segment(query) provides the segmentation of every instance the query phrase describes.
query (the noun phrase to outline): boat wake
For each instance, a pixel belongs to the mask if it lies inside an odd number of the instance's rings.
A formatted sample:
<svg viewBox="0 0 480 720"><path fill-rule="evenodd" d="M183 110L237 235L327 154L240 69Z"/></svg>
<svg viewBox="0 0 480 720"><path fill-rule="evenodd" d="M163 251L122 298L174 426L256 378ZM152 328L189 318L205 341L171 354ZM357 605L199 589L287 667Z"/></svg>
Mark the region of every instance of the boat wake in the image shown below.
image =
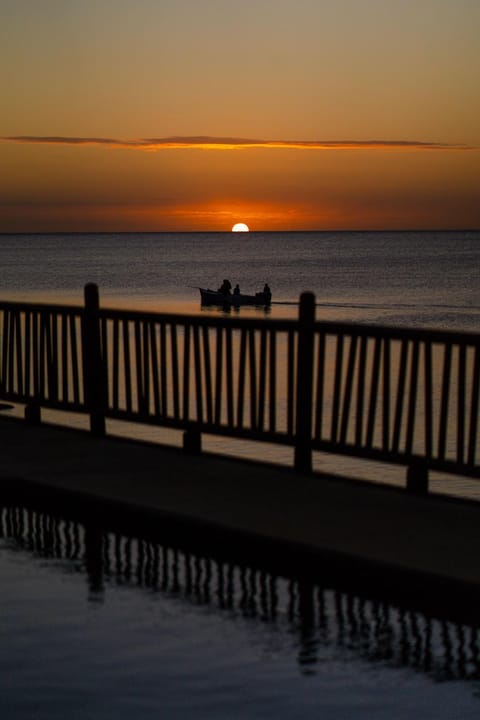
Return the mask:
<svg viewBox="0 0 480 720"><path fill-rule="evenodd" d="M431 309L442 310L465 311L463 310L480 312L480 306L464 305L432 304L421 305L414 303L384 303L380 304L372 303L347 303L325 302L317 302L315 307L343 308L358 309L391 310L408 308L411 309ZM299 305L299 301L272 301L271 305L289 305L294 306Z"/></svg>

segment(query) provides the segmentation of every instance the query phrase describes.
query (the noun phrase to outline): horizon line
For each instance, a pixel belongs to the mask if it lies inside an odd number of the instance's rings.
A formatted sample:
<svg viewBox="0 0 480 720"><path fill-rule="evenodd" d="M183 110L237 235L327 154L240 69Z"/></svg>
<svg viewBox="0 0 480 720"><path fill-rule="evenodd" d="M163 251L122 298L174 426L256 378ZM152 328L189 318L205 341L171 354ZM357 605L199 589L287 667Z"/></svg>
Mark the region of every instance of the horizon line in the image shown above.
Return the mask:
<svg viewBox="0 0 480 720"><path fill-rule="evenodd" d="M448 228L407 228L403 228L337 229L333 228L321 229L295 229L291 228L281 230L251 229L243 235L259 233L269 233L273 234L290 233L408 233L444 233L453 232L457 233L480 232L480 228L471 227L467 228L456 227ZM84 235L157 234L230 234L233 230L223 230L57 230L47 231L43 230L33 231L0 231L0 236L7 235Z"/></svg>

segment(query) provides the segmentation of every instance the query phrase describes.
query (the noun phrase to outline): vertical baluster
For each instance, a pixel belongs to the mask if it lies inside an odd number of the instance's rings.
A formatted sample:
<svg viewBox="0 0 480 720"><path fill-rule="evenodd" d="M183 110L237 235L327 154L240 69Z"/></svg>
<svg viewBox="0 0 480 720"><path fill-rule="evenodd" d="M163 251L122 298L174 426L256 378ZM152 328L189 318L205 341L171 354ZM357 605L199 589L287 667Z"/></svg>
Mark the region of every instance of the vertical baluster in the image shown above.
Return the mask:
<svg viewBox="0 0 480 720"><path fill-rule="evenodd" d="M141 320L141 335L142 351L141 355L142 359L142 365L141 369L142 377L142 388L143 392L142 397L142 405L141 412L143 416L148 416L150 409L150 335L148 331L150 323L146 320Z"/></svg>
<svg viewBox="0 0 480 720"><path fill-rule="evenodd" d="M294 436L294 409L296 400L295 389L295 360L294 341L295 339L294 332L288 330L287 341L287 421L287 434Z"/></svg>
<svg viewBox="0 0 480 720"><path fill-rule="evenodd" d="M9 322L9 310L4 308L3 312L2 335L2 343L1 374L1 379L0 388L2 395L6 393L8 388L8 379L7 375L8 365L8 360L9 334L8 330Z"/></svg>
<svg viewBox="0 0 480 720"><path fill-rule="evenodd" d="M381 353L381 338L376 337L374 343L374 352L370 388L370 397L367 423L366 446L367 448L371 448L373 444L376 411L378 395L379 373Z"/></svg>
<svg viewBox="0 0 480 720"><path fill-rule="evenodd" d="M51 345L50 358L51 390L51 397L54 401L58 401L59 383L59 373L58 350L58 316L56 312L52 312L50 317L51 319Z"/></svg>
<svg viewBox="0 0 480 720"><path fill-rule="evenodd" d="M226 338L226 368L227 390L227 414L229 427L233 427L234 423L234 401L233 378L233 358L232 335L232 331L230 327L225 328Z"/></svg>
<svg viewBox="0 0 480 720"><path fill-rule="evenodd" d="M113 410L119 410L119 380L120 382L119 374L120 353L119 340L119 332L120 324L118 318L114 317L112 321L113 322L112 331L112 355L111 359L112 365L112 404Z"/></svg>
<svg viewBox="0 0 480 720"><path fill-rule="evenodd" d="M36 398L39 398L41 394L41 362L40 358L41 354L41 343L39 343L39 313L35 310L32 316L32 339L33 361L34 394Z"/></svg>
<svg viewBox="0 0 480 720"><path fill-rule="evenodd" d="M252 429L258 429L257 410L257 376L256 359L255 336L255 332L253 329L249 329L248 333L249 347L249 357L250 379L250 423Z"/></svg>
<svg viewBox="0 0 480 720"><path fill-rule="evenodd" d="M404 338L401 341L401 346L399 370L398 376L397 391L392 447L392 452L397 453L399 450L405 394L407 368L409 341Z"/></svg>
<svg viewBox="0 0 480 720"><path fill-rule="evenodd" d="M10 357L11 315L12 310L6 309L4 315L3 334L2 361L2 380L4 388L4 392L8 394L10 392L9 379L9 361Z"/></svg>
<svg viewBox="0 0 480 720"><path fill-rule="evenodd" d="M413 445L415 424L417 395L418 379L419 349L419 343L418 339L413 341L410 381L410 385L407 420L406 441L406 454L409 455L412 453Z"/></svg>
<svg viewBox="0 0 480 720"><path fill-rule="evenodd" d="M210 349L210 336L208 326L203 326L202 330L203 350L203 361L205 380L206 406L207 418L208 423L213 423L213 403L212 380L211 360Z"/></svg>
<svg viewBox="0 0 480 720"><path fill-rule="evenodd" d="M196 406L197 422L203 422L203 394L202 371L202 367L200 347L199 327L195 324L193 327L193 337L194 359L195 376L196 398Z"/></svg>
<svg viewBox="0 0 480 720"><path fill-rule="evenodd" d="M171 341L171 356L172 378L173 402L174 418L179 420L180 413L179 380L178 349L177 329L175 323L172 323L170 327Z"/></svg>
<svg viewBox="0 0 480 720"><path fill-rule="evenodd" d="M383 405L382 424L383 428L382 437L382 444L384 452L388 452L390 442L390 385L391 365L390 338L384 336L383 343Z"/></svg>
<svg viewBox="0 0 480 720"><path fill-rule="evenodd" d="M222 394L222 389L223 367L222 361L223 357L223 332L222 327L217 327L216 332L216 349L215 372L215 408L214 421L218 426L221 422Z"/></svg>
<svg viewBox="0 0 480 720"><path fill-rule="evenodd" d="M54 388L55 384L53 376L53 370L52 349L53 345L52 332L52 314L48 311L44 316L44 335L45 347L44 345L46 368L47 392L47 396L50 400L54 395Z"/></svg>
<svg viewBox="0 0 480 720"><path fill-rule="evenodd" d="M243 425L243 413L244 403L245 381L246 353L247 338L245 329L241 329L241 333L239 355L238 389L237 400L237 425L240 429Z"/></svg>
<svg viewBox="0 0 480 720"><path fill-rule="evenodd" d="M190 377L190 325L185 322L184 331L184 347L183 370L183 419L188 420L190 416L189 403Z"/></svg>
<svg viewBox="0 0 480 720"><path fill-rule="evenodd" d="M150 348L151 354L152 376L153 398L154 413L158 416L161 414L160 395L160 384L159 373L158 354L156 332L156 325L153 321L149 324L150 334Z"/></svg>
<svg viewBox="0 0 480 720"><path fill-rule="evenodd" d="M24 335L25 341L24 373L25 383L24 391L26 399L27 398L31 397L32 382L31 381L31 312L26 310L25 315Z"/></svg>
<svg viewBox="0 0 480 720"><path fill-rule="evenodd" d="M124 366L125 399L126 403L126 409L128 413L132 413L132 393L131 370L130 350L129 331L129 324L127 319L122 320L122 336L123 344Z"/></svg>
<svg viewBox="0 0 480 720"><path fill-rule="evenodd" d="M144 399L145 395L144 388L143 365L143 354L142 342L141 325L139 320L134 320L134 345L135 365L136 385L137 409L140 414L143 414L145 410L144 405Z"/></svg>
<svg viewBox="0 0 480 720"><path fill-rule="evenodd" d="M345 444L347 440L348 424L349 420L352 395L353 383L357 351L358 336L352 335L350 342L349 355L348 360L343 402L341 422L340 432L340 436L339 440L341 444Z"/></svg>
<svg viewBox="0 0 480 720"><path fill-rule="evenodd" d="M46 399L46 360L45 356L46 350L46 330L45 326L46 320L46 313L40 310L39 315L39 388L41 399Z"/></svg>
<svg viewBox="0 0 480 720"><path fill-rule="evenodd" d="M466 388L466 346L462 342L459 346L458 376L457 397L457 462L463 463L464 459L465 443L465 422L466 400L465 396Z"/></svg>
<svg viewBox="0 0 480 720"><path fill-rule="evenodd" d="M443 370L441 403L440 414L438 452L438 457L443 460L445 458L446 446L448 413L450 389L452 352L452 347L450 343L445 345Z"/></svg>
<svg viewBox="0 0 480 720"><path fill-rule="evenodd" d="M258 429L263 432L265 423L265 407L266 385L267 347L267 337L265 329L260 330L260 347L259 370L259 389L258 396L257 417Z"/></svg>
<svg viewBox="0 0 480 720"><path fill-rule="evenodd" d="M70 333L70 340L72 364L73 395L74 402L78 405L80 402L80 391L79 368L79 363L77 341L77 335L76 318L75 314L71 314L69 319Z"/></svg>
<svg viewBox="0 0 480 720"><path fill-rule="evenodd" d="M160 396L161 406L161 413L164 417L168 417L168 409L169 405L168 400L167 375L167 326L163 321L160 326L160 382L161 392ZM173 361L173 351L172 353L172 363Z"/></svg>
<svg viewBox="0 0 480 720"><path fill-rule="evenodd" d="M110 407L110 397L111 393L110 386L110 369L111 365L110 360L109 342L108 327L109 325L107 317L100 317L100 360L101 366L100 370L101 374L101 385L104 396L104 407L105 413Z"/></svg>
<svg viewBox="0 0 480 720"><path fill-rule="evenodd" d="M23 396L24 385L23 378L23 371L22 362L23 352L21 320L21 313L20 311L16 313L15 321L16 327L16 349L17 371L16 373L17 377L17 393L20 397Z"/></svg>
<svg viewBox="0 0 480 720"><path fill-rule="evenodd" d="M318 351L317 368L316 389L315 412L315 422L314 437L318 442L322 439L323 408L324 400L325 364L325 349L326 341L325 334L322 330L318 336Z"/></svg>
<svg viewBox="0 0 480 720"><path fill-rule="evenodd" d="M433 382L432 359L432 346L430 341L426 340L424 346L425 396L425 451L426 457L430 459L433 453Z"/></svg>
<svg viewBox="0 0 480 720"><path fill-rule="evenodd" d="M8 389L10 393L14 394L15 392L14 380L15 364L15 319L16 311L12 310L10 314L9 321L8 357Z"/></svg>
<svg viewBox="0 0 480 720"><path fill-rule="evenodd" d="M272 327L269 331L270 344L269 363L269 430L274 433L276 429L276 377L277 373L276 352L276 332Z"/></svg>
<svg viewBox="0 0 480 720"><path fill-rule="evenodd" d="M475 462L477 439L479 406L480 384L480 346L476 344L474 354L472 384L470 418L469 440L468 449L468 457L467 461L469 465L473 466Z"/></svg>
<svg viewBox="0 0 480 720"><path fill-rule="evenodd" d="M43 367L44 389L44 397L50 399L52 392L51 361L51 320L49 311L42 314L42 333L43 347L42 358L44 363Z"/></svg>
<svg viewBox="0 0 480 720"><path fill-rule="evenodd" d="M335 366L334 387L332 403L331 430L331 442L337 442L338 438L339 411L340 407L341 386L343 367L343 359L344 337L341 333L336 336L336 353Z"/></svg>
<svg viewBox="0 0 480 720"><path fill-rule="evenodd" d="M150 340L149 328L152 324L145 319L142 323L143 337L143 414L148 415L150 411L150 347L149 338Z"/></svg>
<svg viewBox="0 0 480 720"><path fill-rule="evenodd" d="M2 323L2 329L1 331L2 337L0 349L1 353L0 372L0 392L3 397L6 391L6 365L7 365L5 352L8 346L7 325L8 311L5 307L0 310Z"/></svg>
<svg viewBox="0 0 480 720"><path fill-rule="evenodd" d="M367 336L363 335L360 342L358 373L356 400L356 412L355 435L355 443L357 447L361 447L363 438L364 416L365 385L366 377L366 366L367 348L368 340Z"/></svg>
<svg viewBox="0 0 480 720"><path fill-rule="evenodd" d="M62 399L65 404L69 401L69 386L68 379L69 373L68 350L68 316L66 312L61 314L61 361L62 387Z"/></svg>

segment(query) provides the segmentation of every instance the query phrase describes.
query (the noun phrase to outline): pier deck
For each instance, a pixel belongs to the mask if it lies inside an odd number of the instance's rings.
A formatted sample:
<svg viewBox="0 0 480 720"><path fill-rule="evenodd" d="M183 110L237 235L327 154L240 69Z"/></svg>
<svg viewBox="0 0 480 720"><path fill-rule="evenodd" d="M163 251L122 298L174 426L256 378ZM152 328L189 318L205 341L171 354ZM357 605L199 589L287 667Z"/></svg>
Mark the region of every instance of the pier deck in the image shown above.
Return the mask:
<svg viewBox="0 0 480 720"><path fill-rule="evenodd" d="M151 523L169 522L194 529L199 537L209 535L219 540L232 543L305 565L326 563L367 583L374 579L392 592L426 593L436 600L475 610L480 596L480 503L433 496L415 496L400 490L367 483L317 475L298 475L292 469L204 454L194 457L178 449L108 437L96 438L84 432L46 425L32 426L17 420L0 418L0 497L47 497L61 503L82 504L96 516L107 518L116 512L139 514Z"/></svg>

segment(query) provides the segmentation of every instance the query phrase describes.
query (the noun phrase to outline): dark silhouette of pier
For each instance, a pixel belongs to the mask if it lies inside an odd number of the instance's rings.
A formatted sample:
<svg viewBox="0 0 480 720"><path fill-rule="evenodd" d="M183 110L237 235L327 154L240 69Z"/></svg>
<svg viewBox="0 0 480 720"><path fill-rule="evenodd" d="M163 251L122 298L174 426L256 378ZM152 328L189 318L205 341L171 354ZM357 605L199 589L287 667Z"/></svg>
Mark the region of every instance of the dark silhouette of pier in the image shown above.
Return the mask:
<svg viewBox="0 0 480 720"><path fill-rule="evenodd" d="M209 434L288 446L294 449L294 466L298 472L311 472L313 452L325 452L406 466L408 490L427 493L430 470L479 478L480 334L322 322L315 319L315 296L306 292L300 298L298 320L285 320L191 316L100 308L98 289L93 283L85 287L85 306L80 307L0 302L0 399L24 404L29 422L40 422L42 407L89 415L92 434L103 436L108 418L180 430L187 450L200 453L203 435Z"/></svg>
<svg viewBox="0 0 480 720"><path fill-rule="evenodd" d="M97 287L87 285L85 307L0 302L0 400L25 406L25 420L0 417L0 495L41 500L50 506L82 508L89 518L102 520L113 516L136 516L142 524L166 524L183 534L294 569L306 577L323 569L387 596L406 597L445 612L478 618L480 591L480 504L428 495L428 474L432 469L475 478L480 477L479 442L480 335L316 322L314 296L302 295L298 321L173 315L100 309ZM406 466L408 491L311 472L313 452L337 453ZM216 456L201 451L201 437L206 433L289 446L295 451L293 468ZM183 450L106 436L106 421L111 418L180 430L184 436ZM53 426L41 422L43 407L89 417L90 433ZM95 567L95 554L87 556Z"/></svg>
<svg viewBox="0 0 480 720"><path fill-rule="evenodd" d="M453 621L407 605L386 601L368 592L358 592L344 580L339 585L334 574L324 564L308 577L299 567L287 573L277 561L277 568L259 558L228 552L222 543L212 544L198 536L190 537L174 532L169 527L133 522L125 516L110 515L104 525L96 523L78 507L64 508L62 513L44 501L20 502L11 497L9 501L0 502L0 535L16 553L20 551L42 561L52 561L50 568L54 573L75 572L84 575L89 599L94 602L108 602L109 593L117 587L136 593L159 593L167 602L208 609L234 622L262 623L262 636L270 631L294 653L301 672L308 674L315 672L324 648L348 648L349 652L373 664L410 668L439 682L479 680L480 675L480 629L477 623Z"/></svg>
<svg viewBox="0 0 480 720"><path fill-rule="evenodd" d="M234 459L205 453L194 457L179 449L109 437L96 437L87 432L45 425L34 426L11 419L0 419L0 497L39 500L48 508L69 508L83 513L83 517L106 524L114 517L135 519L141 527L169 527L178 537L193 538L250 558L263 558L270 567L304 574L333 573L341 587L344 577L358 589L376 590L382 598L414 600L417 607L431 607L450 616L479 619L480 573L478 559L480 551L480 504L433 495L422 496L376 484L314 474L300 474L291 468Z"/></svg>

